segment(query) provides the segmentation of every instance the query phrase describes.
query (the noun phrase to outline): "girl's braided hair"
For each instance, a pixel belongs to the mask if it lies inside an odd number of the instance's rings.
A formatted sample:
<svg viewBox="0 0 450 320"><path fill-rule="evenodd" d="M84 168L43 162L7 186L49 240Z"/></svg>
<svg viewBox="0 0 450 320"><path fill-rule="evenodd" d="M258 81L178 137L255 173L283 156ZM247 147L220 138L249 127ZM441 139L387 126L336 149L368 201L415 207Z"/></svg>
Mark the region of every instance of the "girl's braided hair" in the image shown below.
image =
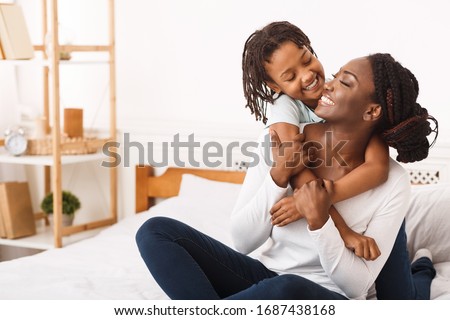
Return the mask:
<svg viewBox="0 0 450 320"><path fill-rule="evenodd" d="M429 115L427 110L416 101L419 91L418 81L412 72L393 59L393 57L389 54L379 53L367 56L372 66L375 87L374 100L381 105L383 117L378 129L382 136L389 146L395 148L398 153L397 160L406 163L418 161L425 159L428 155L429 149L435 142L438 134L438 122L433 116ZM432 132L436 133L434 139L430 145L427 137ZM434 122L434 129L431 128L430 122Z"/></svg>
<svg viewBox="0 0 450 320"><path fill-rule="evenodd" d="M254 32L246 41L242 57L243 83L244 95L246 99L246 105L255 116L257 121L262 120L264 124L267 122L266 111L267 103L273 103L275 92L266 85L266 82L272 80L265 70L264 64L269 61L274 51L287 41L291 41L296 44L299 48L306 47L312 54L316 55L311 45L308 37L296 26L286 21L274 22L269 24L262 29Z"/></svg>

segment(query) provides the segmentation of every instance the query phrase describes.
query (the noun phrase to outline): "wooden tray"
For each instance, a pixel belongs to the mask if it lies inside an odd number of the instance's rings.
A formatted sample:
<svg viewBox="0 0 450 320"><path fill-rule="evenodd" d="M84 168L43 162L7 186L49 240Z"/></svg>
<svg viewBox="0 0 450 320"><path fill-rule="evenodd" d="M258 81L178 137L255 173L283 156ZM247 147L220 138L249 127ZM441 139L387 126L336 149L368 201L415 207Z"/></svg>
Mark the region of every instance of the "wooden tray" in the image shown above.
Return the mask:
<svg viewBox="0 0 450 320"><path fill-rule="evenodd" d="M110 139L88 138L75 138L61 137L61 155L70 155L85 154L96 153ZM51 137L43 139L28 139L27 155L51 155L53 152L52 145L52 141Z"/></svg>

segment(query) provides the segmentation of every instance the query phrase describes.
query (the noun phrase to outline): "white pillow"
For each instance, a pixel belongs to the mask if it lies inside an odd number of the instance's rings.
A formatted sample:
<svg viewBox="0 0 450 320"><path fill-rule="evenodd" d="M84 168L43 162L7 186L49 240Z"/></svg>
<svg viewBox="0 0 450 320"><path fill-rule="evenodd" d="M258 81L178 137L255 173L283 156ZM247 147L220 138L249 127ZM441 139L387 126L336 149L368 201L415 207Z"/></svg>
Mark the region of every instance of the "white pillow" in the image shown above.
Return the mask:
<svg viewBox="0 0 450 320"><path fill-rule="evenodd" d="M207 179L190 174L183 174L178 197L186 197L214 204L216 206L223 206L230 207L232 209L237 199L241 188L241 184L238 184L226 182L221 182Z"/></svg>
<svg viewBox="0 0 450 320"><path fill-rule="evenodd" d="M450 183L443 183L441 184L414 186L412 188L412 193L411 202L406 217L406 229L408 237L408 248L411 258L419 248L428 248L432 253L434 263L450 261Z"/></svg>
<svg viewBox="0 0 450 320"><path fill-rule="evenodd" d="M189 174L183 174L180 188L179 195L165 200L150 209L150 216L167 216L183 222L233 248L231 237L230 224L230 216L241 187L241 185L232 183L214 181Z"/></svg>

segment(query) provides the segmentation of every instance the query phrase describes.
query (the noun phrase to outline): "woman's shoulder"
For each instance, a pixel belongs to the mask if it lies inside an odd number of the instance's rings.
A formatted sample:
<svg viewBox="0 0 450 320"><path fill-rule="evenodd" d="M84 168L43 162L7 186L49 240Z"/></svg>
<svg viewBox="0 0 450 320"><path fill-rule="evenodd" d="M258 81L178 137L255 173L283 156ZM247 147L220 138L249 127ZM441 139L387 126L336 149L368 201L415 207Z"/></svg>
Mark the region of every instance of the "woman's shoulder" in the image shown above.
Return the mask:
<svg viewBox="0 0 450 320"><path fill-rule="evenodd" d="M388 181L399 186L404 187L410 187L410 180L408 171L401 165L395 160L390 157L389 160L389 172Z"/></svg>
<svg viewBox="0 0 450 320"><path fill-rule="evenodd" d="M406 169L395 160L389 157L389 173L387 181L372 190L376 193L380 194L380 196L389 202L391 198L399 197L400 195L409 196L410 188L411 187L410 183L409 174Z"/></svg>

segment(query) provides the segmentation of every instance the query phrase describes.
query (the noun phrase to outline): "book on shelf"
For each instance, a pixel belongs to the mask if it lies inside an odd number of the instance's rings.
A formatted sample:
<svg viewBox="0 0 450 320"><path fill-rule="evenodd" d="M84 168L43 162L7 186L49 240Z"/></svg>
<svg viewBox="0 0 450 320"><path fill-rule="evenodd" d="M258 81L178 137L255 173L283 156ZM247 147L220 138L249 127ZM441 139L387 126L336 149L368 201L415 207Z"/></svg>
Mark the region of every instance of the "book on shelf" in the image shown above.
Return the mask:
<svg viewBox="0 0 450 320"><path fill-rule="evenodd" d="M0 4L0 42L3 59L32 59L34 56L34 51L28 31L22 8L16 4Z"/></svg>
<svg viewBox="0 0 450 320"><path fill-rule="evenodd" d="M36 234L36 227L34 215L31 202L31 198L27 182L5 182L0 184L0 218L2 221L0 224L0 236L10 239L14 239L22 237L29 236Z"/></svg>

